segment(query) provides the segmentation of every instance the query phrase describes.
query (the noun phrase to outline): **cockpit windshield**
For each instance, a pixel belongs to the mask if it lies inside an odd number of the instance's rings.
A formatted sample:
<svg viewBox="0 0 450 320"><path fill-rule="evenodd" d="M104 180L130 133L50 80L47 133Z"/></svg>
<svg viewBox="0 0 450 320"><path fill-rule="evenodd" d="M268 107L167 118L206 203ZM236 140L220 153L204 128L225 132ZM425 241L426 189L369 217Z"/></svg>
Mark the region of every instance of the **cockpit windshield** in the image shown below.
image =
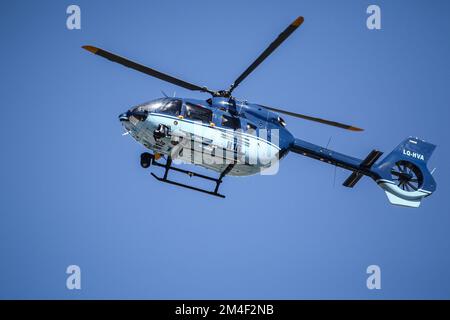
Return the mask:
<svg viewBox="0 0 450 320"><path fill-rule="evenodd" d="M177 116L181 114L182 101L178 99L163 98L155 100L136 106L133 111L156 112L166 114Z"/></svg>

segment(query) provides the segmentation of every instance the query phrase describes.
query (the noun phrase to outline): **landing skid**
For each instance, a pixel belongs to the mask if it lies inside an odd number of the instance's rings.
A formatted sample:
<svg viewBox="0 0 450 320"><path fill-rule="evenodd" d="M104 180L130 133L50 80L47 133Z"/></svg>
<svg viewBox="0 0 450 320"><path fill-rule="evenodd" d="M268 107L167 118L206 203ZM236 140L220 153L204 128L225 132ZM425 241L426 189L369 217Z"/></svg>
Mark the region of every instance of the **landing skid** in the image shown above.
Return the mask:
<svg viewBox="0 0 450 320"><path fill-rule="evenodd" d="M172 158L168 157L165 164L156 161L153 155L147 154L141 154L141 165L144 155L148 157L152 165L159 167L165 168L165 171L163 177L159 177L155 174L151 173L152 176L159 181L181 187L204 193L218 197L225 198L225 195L220 194L219 191L220 184L223 182L223 178L232 170L235 164L233 163L228 165L218 178L208 176L194 172L182 169L172 166ZM213 191L208 190L196 187L191 185L185 184L168 179L168 175L170 170L186 174L190 177L196 177L211 181L215 181L216 185ZM144 168L148 168L149 165L146 166L142 165Z"/></svg>

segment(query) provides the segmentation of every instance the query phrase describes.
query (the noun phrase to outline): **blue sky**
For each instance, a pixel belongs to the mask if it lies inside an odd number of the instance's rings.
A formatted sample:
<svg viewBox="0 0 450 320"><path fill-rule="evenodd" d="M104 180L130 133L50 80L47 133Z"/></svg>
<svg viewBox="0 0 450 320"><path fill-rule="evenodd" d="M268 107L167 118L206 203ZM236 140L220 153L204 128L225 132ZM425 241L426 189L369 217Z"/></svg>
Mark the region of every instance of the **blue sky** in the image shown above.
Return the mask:
<svg viewBox="0 0 450 320"><path fill-rule="evenodd" d="M3 118L2 135L0 225L0 298L87 298L168 299L265 298L269 299L338 298L368 299L391 298L450 298L450 253L448 186L450 74L449 1L224 1L77 1L82 13L82 30L68 31L66 25L68 1L38 2L16 1L3 5L0 22L2 84L0 88ZM95 57L79 48L85 44L97 45L185 79L214 88L226 88L269 43L298 15L305 16L305 23L235 91L235 95L251 101L365 127L361 134L286 117L290 131L297 137L324 146L331 136L330 148L362 159L373 147L388 152L407 136L414 135L439 145L428 165L436 170L437 191L416 210L390 206L382 190L366 177L353 190L340 186L349 173L337 168L334 181L334 167L291 153L282 163L278 175L226 179L222 190L228 197L224 200L157 183L139 165L139 155L144 149L129 137L123 137L117 115L139 102L161 97L161 90L181 97L206 98ZM67 291L65 268L74 263L82 269L82 290ZM366 7L378 3L382 13L382 30L372 32L366 28ZM373 263L382 267L382 290L366 289L366 268Z"/></svg>

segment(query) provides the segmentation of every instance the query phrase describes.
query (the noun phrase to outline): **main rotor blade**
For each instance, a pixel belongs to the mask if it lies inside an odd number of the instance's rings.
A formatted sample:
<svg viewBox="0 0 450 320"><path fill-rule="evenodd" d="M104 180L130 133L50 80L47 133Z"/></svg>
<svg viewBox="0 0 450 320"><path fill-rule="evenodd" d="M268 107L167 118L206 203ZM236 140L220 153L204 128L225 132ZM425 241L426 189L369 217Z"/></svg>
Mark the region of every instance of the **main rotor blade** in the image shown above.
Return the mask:
<svg viewBox="0 0 450 320"><path fill-rule="evenodd" d="M238 77L230 87L228 91L230 94L244 79L264 61L274 50L278 48L281 43L285 40L303 23L304 19L303 17L299 16L281 33L279 35L266 49L243 73Z"/></svg>
<svg viewBox="0 0 450 320"><path fill-rule="evenodd" d="M279 109L266 106L261 106L267 109L275 112L280 113L299 118L324 124L337 127L348 130L355 131L361 131L365 130L354 126L341 123L324 119L309 116Z"/></svg>
<svg viewBox="0 0 450 320"><path fill-rule="evenodd" d="M82 46L82 48L94 54L98 55L107 59L143 73L157 78L164 81L171 83L184 88L195 91L209 92L209 93L213 94L214 92L204 87L199 86L185 81L174 77L156 70L132 61L128 59L107 51L90 45Z"/></svg>

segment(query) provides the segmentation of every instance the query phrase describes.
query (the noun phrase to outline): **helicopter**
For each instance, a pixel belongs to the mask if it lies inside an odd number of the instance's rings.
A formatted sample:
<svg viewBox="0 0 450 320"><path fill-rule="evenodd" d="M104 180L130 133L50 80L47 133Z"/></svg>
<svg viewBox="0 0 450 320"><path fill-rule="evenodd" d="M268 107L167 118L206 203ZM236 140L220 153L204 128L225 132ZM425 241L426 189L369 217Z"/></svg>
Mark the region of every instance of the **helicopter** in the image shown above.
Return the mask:
<svg viewBox="0 0 450 320"><path fill-rule="evenodd" d="M382 158L383 152L374 149L363 159L355 158L297 138L286 128L286 123L281 114L357 132L364 130L355 126L254 103L236 98L233 93L236 88L305 21L300 15L282 31L278 36L226 90L212 90L207 87L194 84L146 66L92 45L86 45L82 48L94 54L129 68L189 90L206 93L211 96L206 100L172 97L167 96L134 106L118 117L127 133L151 152L141 153L140 163L143 168L158 167L165 169L162 176L150 173L158 181L224 198L219 189L225 176L247 176L267 172L278 166L278 162L290 152L312 158L351 171L343 186L353 188L364 175L373 179L385 192L391 204L409 207L419 207L423 198L432 194L436 189L436 182L427 167L427 163L436 146L416 137L409 137L404 140L391 152ZM214 189L209 190L170 179L168 174L173 171L215 183ZM218 172L218 178L184 169L176 165L177 159L182 163L194 164ZM159 159L165 158L165 163Z"/></svg>

